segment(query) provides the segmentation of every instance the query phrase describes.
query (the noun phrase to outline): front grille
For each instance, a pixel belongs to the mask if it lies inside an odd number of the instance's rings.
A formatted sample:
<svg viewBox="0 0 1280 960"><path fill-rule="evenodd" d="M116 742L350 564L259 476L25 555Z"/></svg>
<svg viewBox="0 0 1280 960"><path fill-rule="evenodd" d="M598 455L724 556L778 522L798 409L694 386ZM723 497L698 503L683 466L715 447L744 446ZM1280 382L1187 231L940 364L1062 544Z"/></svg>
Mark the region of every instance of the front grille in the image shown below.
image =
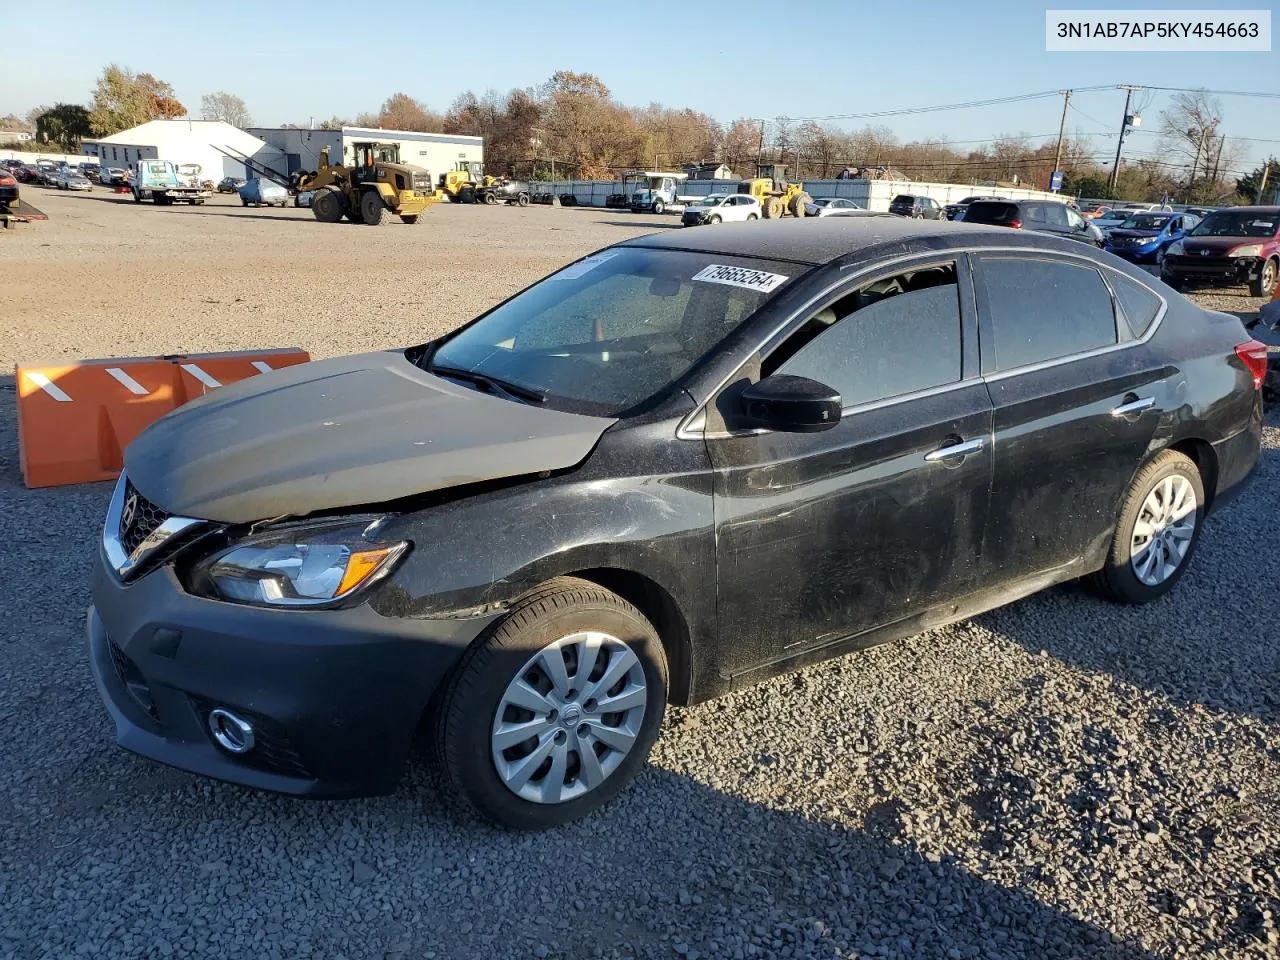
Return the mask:
<svg viewBox="0 0 1280 960"><path fill-rule="evenodd" d="M257 768L298 778L314 779L291 740L280 725L269 717L235 707L227 707L251 724L254 731L254 748L247 753L234 757L238 761ZM190 699L195 707L206 734L211 736L208 724L208 715L219 705L191 694Z"/></svg>
<svg viewBox="0 0 1280 960"><path fill-rule="evenodd" d="M119 539L126 555L130 557L140 544L171 516L141 495L127 478L121 517Z"/></svg>
<svg viewBox="0 0 1280 960"><path fill-rule="evenodd" d="M159 716L150 689L138 668L110 638L108 638L108 648L116 674L133 701L155 721L159 723Z"/></svg>

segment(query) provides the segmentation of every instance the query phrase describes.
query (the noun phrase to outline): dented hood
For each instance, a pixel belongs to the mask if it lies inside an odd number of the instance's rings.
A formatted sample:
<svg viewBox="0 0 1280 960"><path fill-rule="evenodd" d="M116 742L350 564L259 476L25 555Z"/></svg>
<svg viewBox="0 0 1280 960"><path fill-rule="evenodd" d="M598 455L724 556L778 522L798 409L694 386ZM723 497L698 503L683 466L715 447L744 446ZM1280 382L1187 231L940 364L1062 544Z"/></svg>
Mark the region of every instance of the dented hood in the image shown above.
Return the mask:
<svg viewBox="0 0 1280 960"><path fill-rule="evenodd" d="M384 352L302 364L231 385L184 406L155 422L126 449L124 468L140 493L165 511L183 516L236 523L343 507L376 504L452 486L568 468L581 462L614 420L561 412L497 397L432 375L409 362L401 352Z"/></svg>

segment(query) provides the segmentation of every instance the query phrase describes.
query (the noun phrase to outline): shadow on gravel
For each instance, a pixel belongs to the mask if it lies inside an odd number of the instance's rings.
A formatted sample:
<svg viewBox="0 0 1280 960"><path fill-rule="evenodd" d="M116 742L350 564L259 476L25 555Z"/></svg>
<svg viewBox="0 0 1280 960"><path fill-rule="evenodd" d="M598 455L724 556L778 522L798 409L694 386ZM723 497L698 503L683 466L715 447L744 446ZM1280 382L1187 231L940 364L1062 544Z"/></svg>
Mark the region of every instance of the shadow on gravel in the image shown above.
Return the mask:
<svg viewBox="0 0 1280 960"><path fill-rule="evenodd" d="M1084 584L1069 584L984 615L976 621L1034 653L1044 651L1057 659L1147 690L1182 706L1198 706L1225 713L1251 715L1272 722L1280 720L1280 644L1276 644L1276 599L1280 594L1280 562L1275 551L1276 504L1280 502L1280 449L1275 448L1275 431L1280 422L1274 412L1268 418L1272 447L1263 449L1259 466L1250 484L1236 498L1208 517L1193 562L1172 593L1148 606L1118 605L1097 597Z"/></svg>

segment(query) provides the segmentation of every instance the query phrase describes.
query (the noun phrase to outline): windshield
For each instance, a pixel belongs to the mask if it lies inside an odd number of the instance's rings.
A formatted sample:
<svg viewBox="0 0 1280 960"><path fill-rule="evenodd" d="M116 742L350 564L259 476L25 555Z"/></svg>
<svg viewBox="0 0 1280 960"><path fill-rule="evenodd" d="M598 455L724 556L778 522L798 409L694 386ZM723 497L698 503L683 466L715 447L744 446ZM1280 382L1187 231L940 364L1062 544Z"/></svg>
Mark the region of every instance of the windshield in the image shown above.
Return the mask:
<svg viewBox="0 0 1280 960"><path fill-rule="evenodd" d="M1202 222L1190 231L1189 235L1197 237L1272 237L1280 226L1280 216L1270 213L1220 210L1209 214Z"/></svg>
<svg viewBox="0 0 1280 960"><path fill-rule="evenodd" d="M1127 229L1150 230L1161 231L1171 218L1167 216L1139 215L1130 217L1123 222L1122 227Z"/></svg>
<svg viewBox="0 0 1280 960"><path fill-rule="evenodd" d="M803 267L709 253L620 247L607 249L563 269L511 299L446 341L432 353L428 369L441 375L447 368L485 377L511 392L543 395L549 407L613 417L667 390Z"/></svg>
<svg viewBox="0 0 1280 960"><path fill-rule="evenodd" d="M727 198L723 195L713 195L700 198L691 205L705 207L716 206L722 203Z"/></svg>

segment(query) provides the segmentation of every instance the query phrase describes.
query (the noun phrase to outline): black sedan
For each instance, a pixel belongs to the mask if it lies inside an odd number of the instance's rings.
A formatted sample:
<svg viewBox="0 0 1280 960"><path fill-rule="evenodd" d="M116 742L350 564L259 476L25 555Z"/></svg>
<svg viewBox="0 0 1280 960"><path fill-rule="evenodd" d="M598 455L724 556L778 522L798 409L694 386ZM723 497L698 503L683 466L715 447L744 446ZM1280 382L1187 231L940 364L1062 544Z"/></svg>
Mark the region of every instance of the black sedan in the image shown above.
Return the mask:
<svg viewBox="0 0 1280 960"><path fill-rule="evenodd" d="M0 167L0 206L13 207L18 205L20 198L20 187L16 177L9 167Z"/></svg>
<svg viewBox="0 0 1280 960"><path fill-rule="evenodd" d="M1166 595L1189 569L1208 514L1243 487L1259 460L1265 351L1232 315L1204 311L1126 262L1059 238L996 228L872 218L744 224L631 239L570 264L455 332L423 345L296 366L218 390L154 424L128 448L99 546L87 626L93 671L123 747L169 764L232 782L298 794L337 796L389 791L398 783L414 734L426 720L451 789L488 818L517 827L545 827L578 818L618 793L645 763L668 703L692 704L785 671L982 612L1059 582L1086 577L1111 600L1141 604Z"/></svg>

